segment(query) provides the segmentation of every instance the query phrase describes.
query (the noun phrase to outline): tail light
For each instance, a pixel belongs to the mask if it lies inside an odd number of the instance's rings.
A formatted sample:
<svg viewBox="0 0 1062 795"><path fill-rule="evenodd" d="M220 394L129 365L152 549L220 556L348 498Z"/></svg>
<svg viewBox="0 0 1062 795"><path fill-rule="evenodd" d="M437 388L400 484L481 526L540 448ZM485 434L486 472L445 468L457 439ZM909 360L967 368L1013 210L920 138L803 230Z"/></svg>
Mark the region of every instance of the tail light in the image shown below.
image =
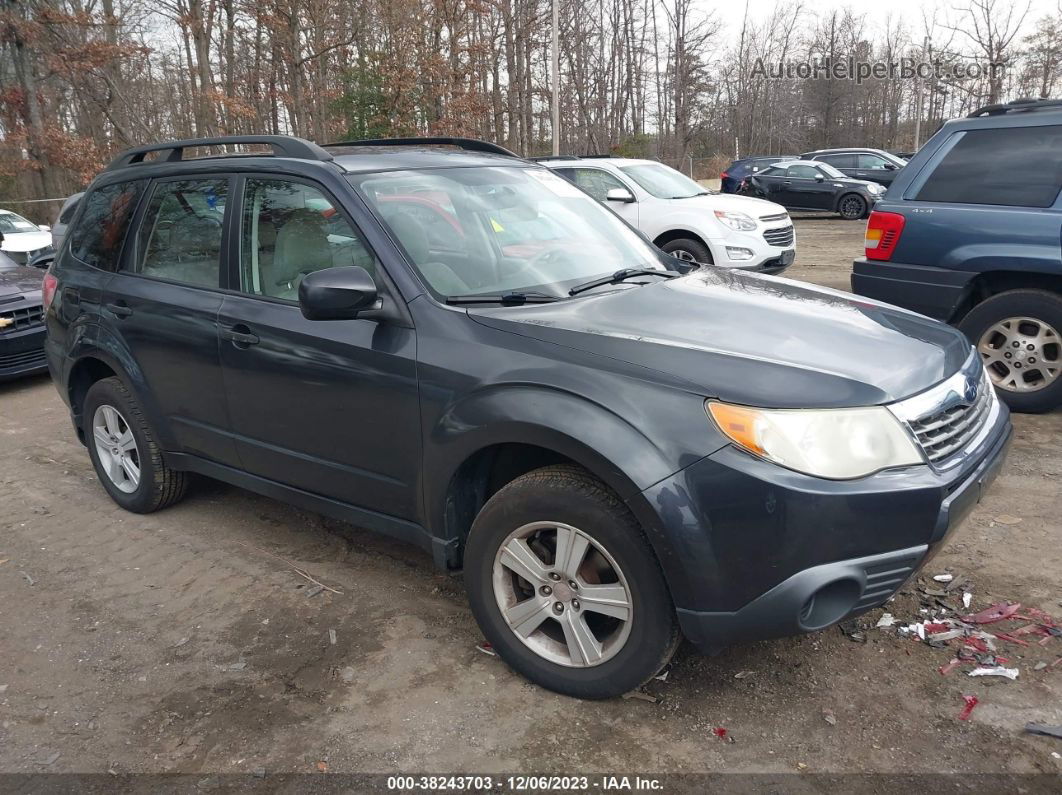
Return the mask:
<svg viewBox="0 0 1062 795"><path fill-rule="evenodd" d="M868 219L865 237L865 255L867 259L884 261L890 259L902 233L905 223L905 217L897 213L873 211Z"/></svg>
<svg viewBox="0 0 1062 795"><path fill-rule="evenodd" d="M46 272L42 284L42 299L43 311L47 312L54 298L58 284L57 278L50 272Z"/></svg>
<svg viewBox="0 0 1062 795"><path fill-rule="evenodd" d="M729 178L729 174L725 171L720 174L720 179L724 180Z"/></svg>

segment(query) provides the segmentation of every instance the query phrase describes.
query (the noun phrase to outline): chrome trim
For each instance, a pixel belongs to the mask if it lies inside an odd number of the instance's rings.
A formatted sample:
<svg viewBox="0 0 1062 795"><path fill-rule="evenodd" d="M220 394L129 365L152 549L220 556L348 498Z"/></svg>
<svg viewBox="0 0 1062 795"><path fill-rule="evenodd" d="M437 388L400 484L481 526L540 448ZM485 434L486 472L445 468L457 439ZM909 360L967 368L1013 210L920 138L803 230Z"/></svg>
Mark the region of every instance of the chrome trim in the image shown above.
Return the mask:
<svg viewBox="0 0 1062 795"><path fill-rule="evenodd" d="M971 355L958 372L939 384L917 395L886 406L903 425L929 465L938 471L946 471L963 463L961 453L974 449L982 443L996 424L1001 410L994 388L976 352L971 349ZM966 431L969 424L976 421L981 423L974 433L959 446L948 450L936 461L924 447L915 427L924 419L960 407L970 409L959 417L967 422L953 436ZM980 406L983 400L988 402L987 409ZM921 428L924 433L935 428Z"/></svg>

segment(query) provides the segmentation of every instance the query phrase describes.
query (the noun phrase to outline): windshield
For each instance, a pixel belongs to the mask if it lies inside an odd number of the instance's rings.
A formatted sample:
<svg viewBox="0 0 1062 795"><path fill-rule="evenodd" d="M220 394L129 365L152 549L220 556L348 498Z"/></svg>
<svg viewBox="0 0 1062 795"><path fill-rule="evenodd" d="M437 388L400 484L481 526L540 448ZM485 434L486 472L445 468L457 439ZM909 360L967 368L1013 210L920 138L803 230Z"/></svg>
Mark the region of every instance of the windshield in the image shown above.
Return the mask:
<svg viewBox="0 0 1062 795"><path fill-rule="evenodd" d="M820 171L827 177L834 179L846 179L845 175L835 167L827 163L822 162L818 162L817 165Z"/></svg>
<svg viewBox="0 0 1062 795"><path fill-rule="evenodd" d="M638 185L655 197L669 199L679 199L708 194L708 190L676 170L665 165L653 163L636 165L620 166L620 170L631 177Z"/></svg>
<svg viewBox="0 0 1062 795"><path fill-rule="evenodd" d="M448 297L530 292L566 297L570 286L626 268L665 270L654 249L608 210L572 184L544 168L502 167L472 167L378 173L349 177L404 249L430 288L439 296Z"/></svg>
<svg viewBox="0 0 1062 795"><path fill-rule="evenodd" d="M40 231L36 225L25 219L13 213L8 213L0 215L0 232L7 234Z"/></svg>

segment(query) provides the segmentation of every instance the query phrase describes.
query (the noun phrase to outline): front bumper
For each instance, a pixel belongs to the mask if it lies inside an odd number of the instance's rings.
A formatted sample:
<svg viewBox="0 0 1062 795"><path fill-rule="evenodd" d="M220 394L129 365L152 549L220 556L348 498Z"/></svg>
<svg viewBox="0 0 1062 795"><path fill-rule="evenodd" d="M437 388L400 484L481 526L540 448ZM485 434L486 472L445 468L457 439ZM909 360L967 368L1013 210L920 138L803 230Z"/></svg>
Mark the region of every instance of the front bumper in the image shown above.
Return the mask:
<svg viewBox="0 0 1062 795"><path fill-rule="evenodd" d="M884 471L855 481L828 481L789 471L728 446L643 492L661 522L651 531L671 586L683 632L700 650L710 654L736 642L784 636L818 630L882 604L939 549L941 543L977 504L1002 465L1011 440L1011 425L1005 411L959 472L943 475L927 466Z"/></svg>
<svg viewBox="0 0 1062 795"><path fill-rule="evenodd" d="M47 365L44 349L45 328L42 324L27 329L5 332L0 329L0 381L8 380L46 371Z"/></svg>
<svg viewBox="0 0 1062 795"><path fill-rule="evenodd" d="M910 265L888 261L869 260L861 258L854 261L851 282L853 293L901 307L944 321L952 320L967 293L970 282L976 274L971 272L928 266Z"/></svg>

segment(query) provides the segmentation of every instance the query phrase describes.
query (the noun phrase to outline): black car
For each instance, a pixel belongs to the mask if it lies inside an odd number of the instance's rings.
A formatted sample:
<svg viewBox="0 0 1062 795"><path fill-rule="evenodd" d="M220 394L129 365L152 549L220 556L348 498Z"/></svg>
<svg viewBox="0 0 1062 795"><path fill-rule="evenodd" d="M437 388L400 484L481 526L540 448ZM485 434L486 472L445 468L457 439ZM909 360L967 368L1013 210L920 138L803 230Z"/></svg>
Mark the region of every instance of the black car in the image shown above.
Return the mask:
<svg viewBox="0 0 1062 795"><path fill-rule="evenodd" d="M615 215L564 179L493 144L462 139L403 139L318 146L294 137L251 136L174 142L129 150L91 184L46 283L49 368L104 487L117 504L137 513L161 509L184 496L189 472L207 475L420 545L444 571L462 568L473 615L503 661L544 687L584 698L609 697L639 686L666 664L683 635L709 652L734 642L818 630L883 603L919 568L976 503L1000 466L1011 435L1007 410L994 397L975 352L959 331L912 313L761 275L684 263L657 250ZM273 152L185 159L193 148L234 143L269 145Z"/></svg>
<svg viewBox="0 0 1062 795"><path fill-rule="evenodd" d="M790 209L827 211L836 213L846 220L862 219L886 191L877 183L851 179L825 163L801 160L782 162L771 166L748 178L743 192L764 198Z"/></svg>
<svg viewBox="0 0 1062 795"><path fill-rule="evenodd" d="M875 182L886 187L891 185L897 174L906 164L905 160L884 150L867 148L837 148L818 150L803 154L800 159L827 163L848 177L856 179Z"/></svg>
<svg viewBox="0 0 1062 795"><path fill-rule="evenodd" d="M1001 397L1015 411L1040 412L1062 407L1062 100L1016 102L979 109L967 118L950 121L924 145L867 222L865 258L854 262L853 291L956 324L976 346Z"/></svg>
<svg viewBox="0 0 1062 795"><path fill-rule="evenodd" d="M776 156L754 156L742 158L733 161L720 175L720 190L724 193L738 193L744 180L770 166L785 160L793 160L798 159L793 155L780 155Z"/></svg>
<svg viewBox="0 0 1062 795"><path fill-rule="evenodd" d="M42 317L42 275L41 270L18 264L0 251L0 381L46 371L44 348L45 328Z"/></svg>

